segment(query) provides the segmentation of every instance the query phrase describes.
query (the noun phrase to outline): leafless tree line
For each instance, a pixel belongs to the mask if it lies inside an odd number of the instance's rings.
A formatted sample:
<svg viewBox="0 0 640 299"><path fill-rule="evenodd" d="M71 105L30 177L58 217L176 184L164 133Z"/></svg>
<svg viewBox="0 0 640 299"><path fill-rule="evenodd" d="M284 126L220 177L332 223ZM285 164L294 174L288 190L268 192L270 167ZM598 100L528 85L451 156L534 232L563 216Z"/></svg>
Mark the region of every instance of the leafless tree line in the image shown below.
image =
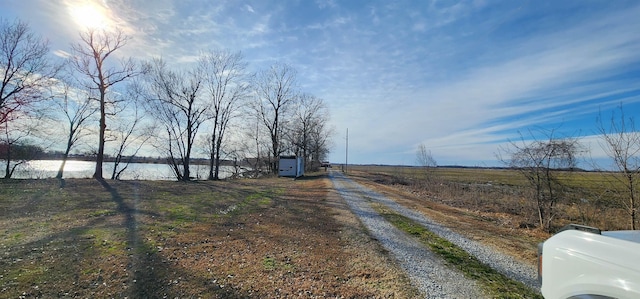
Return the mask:
<svg viewBox="0 0 640 299"><path fill-rule="evenodd" d="M64 177L64 166L72 150L80 144L91 147L96 160L94 178L102 179L105 156L111 156L114 163L111 179L117 179L144 146L152 147L157 155L165 157L177 180L192 180L191 161L195 155L206 154L209 161L209 179L219 179L222 162L231 159L237 167L247 167L255 175L265 172L277 173L278 157L284 153L304 156L311 168L325 158L329 150L332 131L328 126L328 110L322 99L301 92L297 84L297 74L294 68L278 62L268 69L251 74L241 53L224 50L212 50L202 53L197 63L177 68L160 58L139 62L132 59L118 59L119 54L130 39L119 30L113 31L88 30L80 34L78 42L72 45L69 58L56 64L49 56L49 44L29 31L28 24L18 21L0 20L0 70L3 74L0 96L0 127L3 133L0 149L6 161L6 177L10 178L18 163L10 149L27 144L29 140L47 140L53 145L66 141L57 178ZM48 119L64 125L66 133L43 125ZM89 141L97 135L97 143Z"/></svg>

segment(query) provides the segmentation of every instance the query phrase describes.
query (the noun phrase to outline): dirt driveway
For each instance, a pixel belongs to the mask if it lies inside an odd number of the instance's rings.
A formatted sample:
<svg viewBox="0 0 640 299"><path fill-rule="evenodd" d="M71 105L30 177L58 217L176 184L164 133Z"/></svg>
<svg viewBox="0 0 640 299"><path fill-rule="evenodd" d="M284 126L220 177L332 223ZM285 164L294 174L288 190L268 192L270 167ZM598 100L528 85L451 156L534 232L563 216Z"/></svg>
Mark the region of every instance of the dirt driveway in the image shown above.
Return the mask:
<svg viewBox="0 0 640 299"><path fill-rule="evenodd" d="M348 204L352 211L361 221L373 238L377 239L399 263L414 284L424 293L427 298L477 298L486 297L481 291L475 282L466 278L458 271L449 268L443 264L442 260L413 238L394 227L373 209L372 204L381 204L419 223L435 233L457 245L483 262L502 273L529 286L534 289L538 288L535 268L521 263L511 257L495 251L488 247L471 240L444 227L422 214L407 208L384 196L351 180L338 171L332 171L329 175L334 187L338 193Z"/></svg>

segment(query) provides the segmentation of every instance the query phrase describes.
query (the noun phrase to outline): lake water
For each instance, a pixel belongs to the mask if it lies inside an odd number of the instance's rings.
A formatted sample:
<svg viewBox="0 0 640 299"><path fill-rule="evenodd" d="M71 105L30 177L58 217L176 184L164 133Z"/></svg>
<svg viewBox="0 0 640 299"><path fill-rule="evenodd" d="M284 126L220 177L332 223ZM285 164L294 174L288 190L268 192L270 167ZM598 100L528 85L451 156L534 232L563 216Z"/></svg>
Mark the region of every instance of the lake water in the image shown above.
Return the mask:
<svg viewBox="0 0 640 299"><path fill-rule="evenodd" d="M176 180L175 176L169 166L165 164L139 163L131 163L121 175L121 180ZM61 160L33 160L19 166L14 173L12 178L31 178L38 179L55 177L62 162ZM91 178L95 169L95 162L70 160L66 162L63 178ZM192 175L195 179L208 179L209 165L191 165L190 168ZM221 179L233 175L233 167L229 166L221 166L219 175ZM110 179L113 169L113 163L104 163L103 168L103 176ZM0 163L0 177L4 177L6 164L3 160Z"/></svg>

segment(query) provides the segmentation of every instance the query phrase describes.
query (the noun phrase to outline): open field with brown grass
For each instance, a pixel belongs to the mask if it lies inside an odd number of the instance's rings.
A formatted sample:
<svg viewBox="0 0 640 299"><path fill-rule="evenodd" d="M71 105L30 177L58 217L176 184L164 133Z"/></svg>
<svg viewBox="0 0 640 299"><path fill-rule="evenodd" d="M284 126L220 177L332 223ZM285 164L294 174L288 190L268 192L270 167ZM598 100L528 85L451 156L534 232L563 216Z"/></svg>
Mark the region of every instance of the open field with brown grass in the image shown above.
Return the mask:
<svg viewBox="0 0 640 299"><path fill-rule="evenodd" d="M63 187L58 180L0 180L0 298L66 297L195 298L267 298L290 297L316 298L333 297L358 298L412 298L417 294L404 275L368 235L341 200L331 190L330 182L322 175L312 175L300 180L274 178L212 182L110 181L101 183L91 179L66 180Z"/></svg>
<svg viewBox="0 0 640 299"><path fill-rule="evenodd" d="M489 245L532 264L536 261L536 244L548 238L550 234L537 229L535 204L530 200L530 190L524 177L515 171L506 169L446 168L435 168L426 173L423 169L416 167L374 166L354 166L348 168L349 176L360 183L380 192L409 207L415 209L462 234ZM612 198L606 198L606 189L615 186L611 176L593 172L567 173L562 178L572 189L571 193L557 206L558 214L554 224L558 228L570 223L576 223L594 226L607 230L629 229L628 217Z"/></svg>
<svg viewBox="0 0 640 299"><path fill-rule="evenodd" d="M366 177L374 182L389 186L392 185L436 202L444 203L448 205L482 213L505 213L514 217L511 222L519 227L533 228L537 226L537 216L531 194L533 191L523 175L512 169L460 168L432 168L428 172L418 167L369 166L351 166L352 175ZM567 189L557 207L558 214L554 221L556 229L570 223L576 223L598 227L604 230L630 229L629 216L622 207L621 198L612 191L619 191L625 188L611 173L587 172L577 171L575 172L561 172L558 176Z"/></svg>

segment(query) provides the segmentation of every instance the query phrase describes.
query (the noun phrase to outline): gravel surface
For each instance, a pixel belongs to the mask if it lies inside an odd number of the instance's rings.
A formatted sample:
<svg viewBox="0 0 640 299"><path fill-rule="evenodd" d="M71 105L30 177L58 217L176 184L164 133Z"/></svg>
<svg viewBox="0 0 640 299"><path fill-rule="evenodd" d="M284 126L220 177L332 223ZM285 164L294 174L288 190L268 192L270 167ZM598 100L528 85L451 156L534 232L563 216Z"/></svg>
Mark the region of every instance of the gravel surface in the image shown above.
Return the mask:
<svg viewBox="0 0 640 299"><path fill-rule="evenodd" d="M414 284L425 293L425 298L477 298L486 297L480 290L475 282L466 278L459 272L445 266L440 258L431 253L427 248L394 227L384 219L370 206L370 202L380 203L400 214L410 218L419 223L434 233L452 242L491 267L513 279L517 280L534 289L539 289L536 267L523 264L512 257L496 251L489 247L469 239L446 228L420 213L409 209L382 195L368 188L361 186L337 171L332 171L329 175L337 192L343 197L353 211L361 220L370 232L400 263Z"/></svg>
<svg viewBox="0 0 640 299"><path fill-rule="evenodd" d="M370 205L367 196L363 196L362 190L369 193L374 192L366 189L337 172L331 172L330 177L336 190L345 200L354 214L360 218L372 237L378 240L384 248L390 252L392 256L398 260L401 266L407 273L413 284L423 292L426 298L483 298L488 297L481 292L477 284L473 281L466 278L459 272L445 266L442 260L421 244L383 219Z"/></svg>

